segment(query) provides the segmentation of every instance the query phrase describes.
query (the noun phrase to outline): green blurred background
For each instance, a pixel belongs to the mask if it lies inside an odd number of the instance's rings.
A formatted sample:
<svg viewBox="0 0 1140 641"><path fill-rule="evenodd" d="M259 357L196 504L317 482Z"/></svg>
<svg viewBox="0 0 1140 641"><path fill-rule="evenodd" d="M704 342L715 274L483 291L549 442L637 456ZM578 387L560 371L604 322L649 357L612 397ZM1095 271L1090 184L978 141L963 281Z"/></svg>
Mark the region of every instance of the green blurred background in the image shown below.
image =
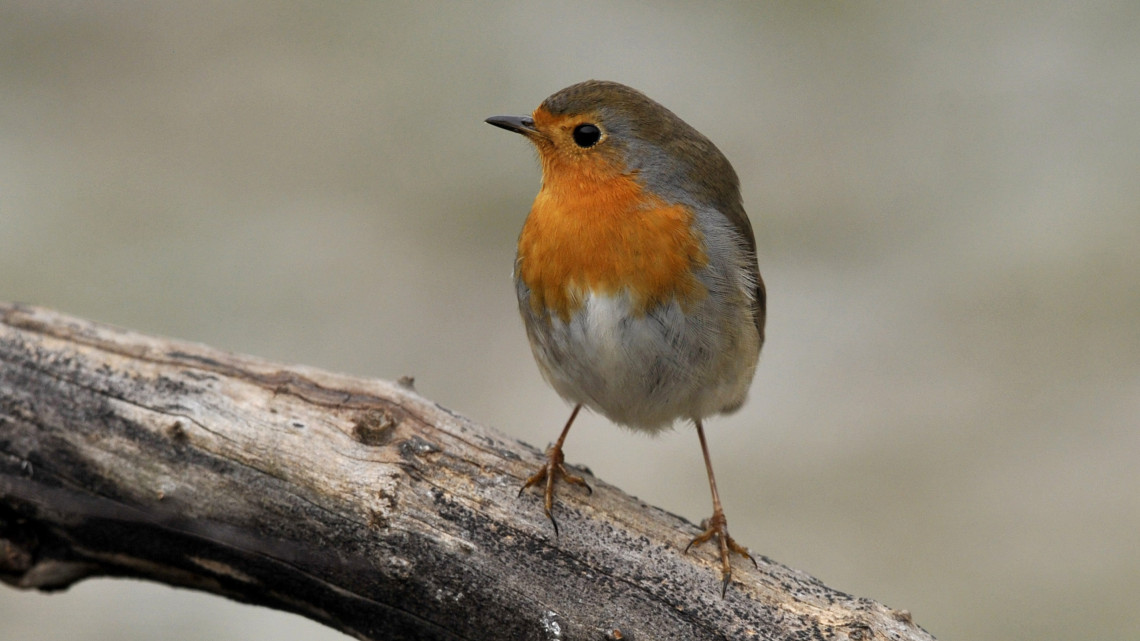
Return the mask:
<svg viewBox="0 0 1140 641"><path fill-rule="evenodd" d="M279 360L374 377L413 375L422 394L539 447L554 439L568 409L541 381L518 320L509 277L516 238L540 176L526 141L481 123L489 115L527 113L551 92L586 78L616 79L646 91L718 143L741 176L769 291L769 337L749 403L739 414L709 422L710 443L733 534L752 549L812 574L839 589L912 611L915 620L941 639L1135 638L1140 625L1140 41L1140 2L966 5L955 3L477 3L61 2L0 3L0 299L42 305L96 320ZM318 640L346 638L299 618L144 582L95 580L52 597L0 588L0 639ZM645 500L698 522L711 511L696 437L688 426L657 438L627 432L591 415L578 423L567 444L567 458Z"/></svg>

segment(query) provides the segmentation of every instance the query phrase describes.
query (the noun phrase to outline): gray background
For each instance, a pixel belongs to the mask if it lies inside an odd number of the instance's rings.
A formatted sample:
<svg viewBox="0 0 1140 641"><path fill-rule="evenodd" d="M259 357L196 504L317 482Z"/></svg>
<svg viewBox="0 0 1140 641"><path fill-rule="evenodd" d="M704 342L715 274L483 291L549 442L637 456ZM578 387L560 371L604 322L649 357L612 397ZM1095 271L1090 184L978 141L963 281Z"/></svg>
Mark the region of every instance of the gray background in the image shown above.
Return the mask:
<svg viewBox="0 0 1140 641"><path fill-rule="evenodd" d="M365 376L415 375L419 390L447 406L541 447L554 438L568 409L539 379L517 316L509 277L516 236L538 185L539 171L526 141L481 123L486 115L527 113L548 93L589 77L620 80L657 98L718 143L740 173L770 294L769 338L748 405L738 415L709 422L711 447L733 534L754 550L816 575L833 587L913 611L915 620L943 639L1133 638L1140 627L1140 430L1140 293L1140 4L1133 2L961 6L957 3L326 3L307 8L281 3L76 3L40 1L0 4L0 299L25 301L143 331ZM0 637L7 639L344 639L297 617L142 582L98 580L52 597L0 588ZM689 426L651 439L589 416L570 435L566 456L637 496L696 521L711 511L696 438Z"/></svg>

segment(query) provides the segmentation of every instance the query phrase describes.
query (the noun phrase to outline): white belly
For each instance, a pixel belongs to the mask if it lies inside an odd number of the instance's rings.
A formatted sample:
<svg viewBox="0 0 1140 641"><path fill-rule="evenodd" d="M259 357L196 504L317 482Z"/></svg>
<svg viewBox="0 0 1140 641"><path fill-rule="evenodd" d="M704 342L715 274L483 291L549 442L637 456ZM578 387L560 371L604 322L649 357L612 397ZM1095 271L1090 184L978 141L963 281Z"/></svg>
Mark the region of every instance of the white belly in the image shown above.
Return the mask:
<svg viewBox="0 0 1140 641"><path fill-rule="evenodd" d="M678 303L661 306L647 314L632 315L628 297L587 294L581 309L567 323L556 317L542 318L522 310L539 368L558 393L570 402L583 404L618 423L637 428L653 430L669 427L677 418L697 420L713 414L735 410L744 402L754 369L760 344L747 305L701 303L683 313Z"/></svg>

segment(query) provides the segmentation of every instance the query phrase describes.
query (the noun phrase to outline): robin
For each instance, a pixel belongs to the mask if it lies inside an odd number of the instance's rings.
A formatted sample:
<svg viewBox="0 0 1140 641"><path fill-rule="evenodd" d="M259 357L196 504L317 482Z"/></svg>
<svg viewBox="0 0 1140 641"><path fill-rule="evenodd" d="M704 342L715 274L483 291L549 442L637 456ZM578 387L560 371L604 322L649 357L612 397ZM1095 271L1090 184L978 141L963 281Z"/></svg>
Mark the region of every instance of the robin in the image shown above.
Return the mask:
<svg viewBox="0 0 1140 641"><path fill-rule="evenodd" d="M546 452L547 461L519 491L544 482L544 508L558 533L552 513L555 478L590 489L584 479L566 471L562 448L574 420L583 406L600 413L616 423L654 433L687 419L695 425L709 479L714 512L685 550L715 538L719 547L723 595L731 578L730 551L756 560L729 535L702 426L706 417L736 411L745 401L764 338L766 293L758 268L755 239L743 207L736 172L712 142L659 103L623 84L592 80L570 86L548 97L530 116L494 116L485 122L525 136L537 148L542 168L542 185L519 237L514 272L519 307L535 359L545 379L574 407L558 439Z"/></svg>

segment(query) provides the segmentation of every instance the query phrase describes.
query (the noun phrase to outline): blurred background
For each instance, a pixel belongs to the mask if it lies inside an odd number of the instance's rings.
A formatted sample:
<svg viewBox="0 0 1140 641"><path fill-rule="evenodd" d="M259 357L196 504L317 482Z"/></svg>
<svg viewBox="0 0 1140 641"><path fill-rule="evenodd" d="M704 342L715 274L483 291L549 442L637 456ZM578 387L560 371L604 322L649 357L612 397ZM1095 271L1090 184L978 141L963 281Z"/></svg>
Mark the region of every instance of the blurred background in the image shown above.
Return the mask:
<svg viewBox="0 0 1140 641"><path fill-rule="evenodd" d="M126 327L274 359L371 377L415 376L419 391L444 405L541 448L554 439L569 409L541 380L527 346L509 278L517 235L540 181L527 141L482 123L489 115L529 113L549 93L587 78L614 79L644 90L714 140L736 165L769 290L769 336L749 402L739 414L709 421L710 446L735 539L838 589L912 611L914 620L942 639L1134 638L1140 623L1140 96L1140 4L1125 2L963 6L957 3L793 3L337 2L308 7L271 2L37 2L0 3L0 296ZM5 639L332 640L346 637L296 617L154 584L94 579L56 596L0 588L0 637ZM570 434L566 457L645 500L697 522L711 511L696 435L688 425L653 439L588 416Z"/></svg>

